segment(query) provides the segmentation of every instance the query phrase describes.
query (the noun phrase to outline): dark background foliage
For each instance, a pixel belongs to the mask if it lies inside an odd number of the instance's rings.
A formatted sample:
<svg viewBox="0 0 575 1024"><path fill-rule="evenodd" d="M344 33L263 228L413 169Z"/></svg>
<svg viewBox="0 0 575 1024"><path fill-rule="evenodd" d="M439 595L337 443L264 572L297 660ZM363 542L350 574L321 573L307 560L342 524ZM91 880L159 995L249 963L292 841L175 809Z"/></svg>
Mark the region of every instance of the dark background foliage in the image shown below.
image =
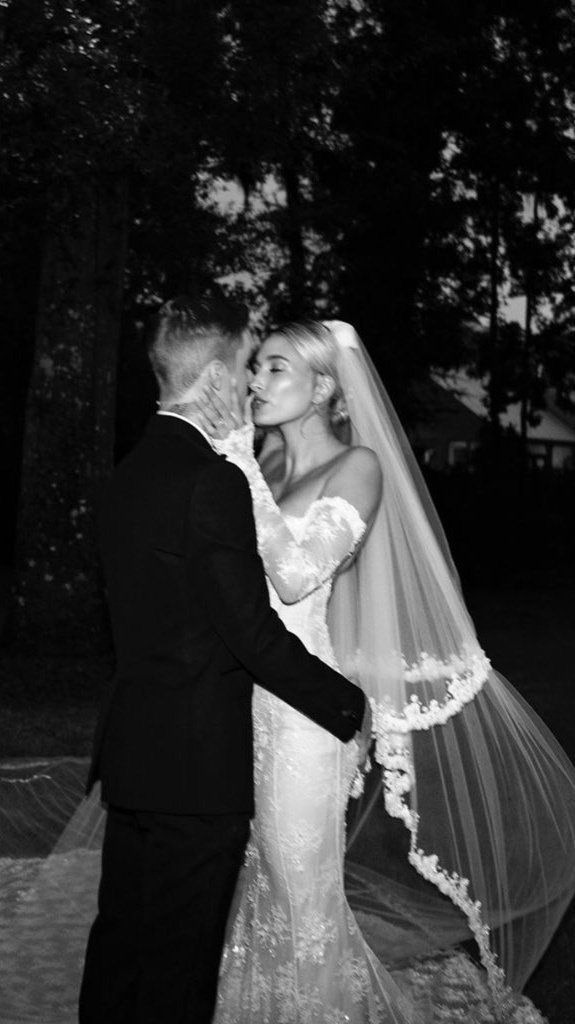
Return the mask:
<svg viewBox="0 0 575 1024"><path fill-rule="evenodd" d="M0 6L3 145L0 166L0 267L2 272L0 424L5 492L0 530L1 562L13 568L15 591L10 621L12 642L106 644L91 520L99 483L138 437L153 406L154 389L142 349L146 319L159 300L213 278L248 300L260 331L287 316L337 314L357 324L408 428L427 415L419 386L433 372L465 367L487 381L488 429L475 480L429 476L466 579L502 578L497 548L512 534L517 558L506 558L511 579L536 546L538 573L563 576L571 552L571 482L527 481L521 457L502 435L501 416L511 400L522 403L523 438L550 385L564 406L572 401L575 366L572 265L574 48L573 11L567 0L538 2L423 0L233 0L229 4L206 0L5 0ZM527 296L525 324L504 323L502 293ZM557 552L548 541L550 530L561 537Z"/></svg>

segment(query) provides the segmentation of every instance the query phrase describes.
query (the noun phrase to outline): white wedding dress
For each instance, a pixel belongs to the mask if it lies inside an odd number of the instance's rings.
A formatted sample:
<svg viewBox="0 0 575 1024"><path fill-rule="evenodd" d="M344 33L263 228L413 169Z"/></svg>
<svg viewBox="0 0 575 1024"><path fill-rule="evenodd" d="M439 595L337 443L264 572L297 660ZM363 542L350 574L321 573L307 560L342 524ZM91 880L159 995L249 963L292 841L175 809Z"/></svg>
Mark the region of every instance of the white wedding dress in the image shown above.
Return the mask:
<svg viewBox="0 0 575 1024"><path fill-rule="evenodd" d="M345 822L348 800L359 783L356 742L344 744L266 690L255 685L253 697L256 813L230 916L220 975L216 1024L404 1024L408 1022L490 1022L497 1019L483 974L461 953L389 972L368 946L347 901L344 889ZM251 431L249 427L236 431L217 448L244 470L251 488L260 551L267 574L271 604L288 629L298 636L312 653L337 669L327 622L327 608L335 576L360 543L367 527L354 506L341 497L319 497L302 516L283 515L276 505L252 453ZM519 998L508 1020L535 1024L543 1019L527 1000Z"/></svg>
<svg viewBox="0 0 575 1024"><path fill-rule="evenodd" d="M395 983L367 948L344 895L345 812L357 766L357 744L344 744L264 689L255 686L254 699L256 814L232 913L230 933L223 957L216 1024L316 1024L341 1024L345 1022L399 1024L415 1018ZM295 540L284 551L277 568L292 585L301 587L301 600L286 606L270 585L271 602L287 627L325 662L337 668L325 618L333 574L341 560L353 550L365 528L354 508L342 499L317 500L302 518L285 517Z"/></svg>

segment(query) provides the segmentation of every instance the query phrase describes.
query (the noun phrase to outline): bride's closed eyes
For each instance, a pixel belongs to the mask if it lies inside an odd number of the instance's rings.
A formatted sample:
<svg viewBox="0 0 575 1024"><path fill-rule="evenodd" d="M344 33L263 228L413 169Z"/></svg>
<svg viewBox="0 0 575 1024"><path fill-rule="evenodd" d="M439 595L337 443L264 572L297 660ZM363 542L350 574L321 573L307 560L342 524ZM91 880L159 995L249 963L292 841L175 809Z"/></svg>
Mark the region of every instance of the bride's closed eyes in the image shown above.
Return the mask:
<svg viewBox="0 0 575 1024"><path fill-rule="evenodd" d="M252 364L254 372L259 372L262 368L266 368L271 372L280 372L288 364L288 360L280 356L268 357L267 364L261 364L258 360L254 360Z"/></svg>
<svg viewBox="0 0 575 1024"><path fill-rule="evenodd" d="M254 361L252 371L252 381L259 376L262 372L272 374L280 374L290 367L287 360L282 357L270 357L263 364L256 361Z"/></svg>

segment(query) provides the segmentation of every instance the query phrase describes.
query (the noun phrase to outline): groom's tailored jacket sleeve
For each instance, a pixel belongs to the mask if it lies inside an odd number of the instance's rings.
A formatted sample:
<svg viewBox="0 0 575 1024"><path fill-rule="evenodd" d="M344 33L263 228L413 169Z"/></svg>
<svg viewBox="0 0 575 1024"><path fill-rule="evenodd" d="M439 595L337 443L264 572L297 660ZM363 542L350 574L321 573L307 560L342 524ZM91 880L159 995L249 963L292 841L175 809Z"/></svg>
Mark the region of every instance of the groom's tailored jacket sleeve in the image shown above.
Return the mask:
<svg viewBox="0 0 575 1024"><path fill-rule="evenodd" d="M271 608L262 564L258 554L249 486L240 470L217 455L197 430L175 417L155 416L143 440L115 471L102 505L101 543L117 662L116 672L97 727L90 783L100 777L104 801L125 808L178 814L253 813L253 777L251 695L254 680L346 742L361 725L365 700L360 690L314 656L286 629Z"/></svg>

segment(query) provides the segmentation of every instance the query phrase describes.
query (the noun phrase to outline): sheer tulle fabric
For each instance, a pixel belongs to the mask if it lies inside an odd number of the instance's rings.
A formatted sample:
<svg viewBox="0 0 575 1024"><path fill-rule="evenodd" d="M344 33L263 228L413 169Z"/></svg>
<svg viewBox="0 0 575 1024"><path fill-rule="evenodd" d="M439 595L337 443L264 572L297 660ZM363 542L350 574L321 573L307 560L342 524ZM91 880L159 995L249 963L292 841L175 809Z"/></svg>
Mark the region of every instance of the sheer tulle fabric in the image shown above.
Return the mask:
<svg viewBox="0 0 575 1024"><path fill-rule="evenodd" d="M389 893L400 883L401 906L413 905L413 917L400 923L396 952L416 956L473 936L497 1000L504 1000L506 984L520 990L544 951L575 890L575 770L544 724L504 679L493 671L476 638L442 529L415 459L373 364L350 324L328 322L340 345L339 373L350 416L351 442L373 448L381 461L385 491L377 517L356 560L336 581L329 611L330 630L341 671L358 681L372 700L376 732L376 759L380 766L386 812L405 826L408 836L398 836L395 851L389 848L390 829L382 811L379 786L372 779L359 805L351 810L347 865L352 902L375 949L389 919ZM414 871L400 868L402 853Z"/></svg>
<svg viewBox="0 0 575 1024"><path fill-rule="evenodd" d="M3 1024L73 1024L77 1019L77 1003L83 960L89 929L95 914L105 816L96 789L88 800L83 798L88 767L88 759L60 758L41 761L17 761L0 765L0 1018Z"/></svg>

